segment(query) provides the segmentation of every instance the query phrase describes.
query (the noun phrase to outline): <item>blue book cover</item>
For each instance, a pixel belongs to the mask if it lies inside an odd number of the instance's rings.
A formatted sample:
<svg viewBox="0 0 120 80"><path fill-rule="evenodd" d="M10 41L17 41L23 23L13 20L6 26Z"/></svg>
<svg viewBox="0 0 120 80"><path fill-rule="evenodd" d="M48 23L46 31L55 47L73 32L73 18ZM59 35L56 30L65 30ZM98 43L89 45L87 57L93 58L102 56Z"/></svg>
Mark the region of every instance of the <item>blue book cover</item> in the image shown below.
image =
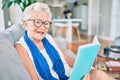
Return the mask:
<svg viewBox="0 0 120 80"><path fill-rule="evenodd" d="M79 47L77 55L73 68L70 78L70 80L83 80L81 79L85 76L84 75L89 73L93 64L98 53L100 48L100 44L96 36L93 41L93 43L87 44L80 46Z"/></svg>

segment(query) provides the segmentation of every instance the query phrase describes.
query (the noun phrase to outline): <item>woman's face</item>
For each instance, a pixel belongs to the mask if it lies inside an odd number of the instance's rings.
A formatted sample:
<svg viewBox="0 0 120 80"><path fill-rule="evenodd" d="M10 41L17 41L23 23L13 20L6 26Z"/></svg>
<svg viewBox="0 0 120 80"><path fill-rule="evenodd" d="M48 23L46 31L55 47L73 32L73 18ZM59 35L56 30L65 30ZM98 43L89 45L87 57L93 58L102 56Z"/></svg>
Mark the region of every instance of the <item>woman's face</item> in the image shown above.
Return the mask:
<svg viewBox="0 0 120 80"><path fill-rule="evenodd" d="M28 35L29 38L34 41L40 41L44 38L47 33L50 26L49 23L50 23L49 20L50 22L49 15L47 13L39 11L33 11L31 14L31 19L29 19L26 21L24 21L24 26L27 31Z"/></svg>

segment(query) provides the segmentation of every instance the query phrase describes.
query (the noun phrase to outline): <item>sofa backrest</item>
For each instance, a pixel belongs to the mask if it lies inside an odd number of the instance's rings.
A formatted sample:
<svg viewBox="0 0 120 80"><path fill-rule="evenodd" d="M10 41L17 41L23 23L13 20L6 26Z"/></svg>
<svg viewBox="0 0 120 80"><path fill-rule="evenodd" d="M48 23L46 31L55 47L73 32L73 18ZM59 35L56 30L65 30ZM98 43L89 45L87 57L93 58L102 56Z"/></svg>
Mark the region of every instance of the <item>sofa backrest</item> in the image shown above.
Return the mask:
<svg viewBox="0 0 120 80"><path fill-rule="evenodd" d="M23 34L25 29L23 28L22 24L18 23L17 23L13 25L9 28L8 28L1 33L5 36L6 36L7 39L11 41L10 42L14 45L16 41L20 40L19 39Z"/></svg>
<svg viewBox="0 0 120 80"><path fill-rule="evenodd" d="M21 36L23 35L24 29L22 26L22 24L15 24L13 25L9 28L1 32L0 33L0 80L31 80L31 79L28 73L24 67L22 63L16 50L13 45L14 45L16 41L18 41Z"/></svg>

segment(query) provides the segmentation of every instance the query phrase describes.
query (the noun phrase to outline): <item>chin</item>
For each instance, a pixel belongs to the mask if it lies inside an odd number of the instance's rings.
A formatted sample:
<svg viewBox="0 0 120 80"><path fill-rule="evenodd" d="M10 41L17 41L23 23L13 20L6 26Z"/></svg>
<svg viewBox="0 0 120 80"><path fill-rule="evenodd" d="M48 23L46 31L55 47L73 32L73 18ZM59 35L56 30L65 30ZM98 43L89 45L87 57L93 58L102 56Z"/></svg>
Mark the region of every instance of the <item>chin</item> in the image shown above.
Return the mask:
<svg viewBox="0 0 120 80"><path fill-rule="evenodd" d="M40 41L45 37L40 37L38 38L38 37L33 39Z"/></svg>
<svg viewBox="0 0 120 80"><path fill-rule="evenodd" d="M40 36L38 37L34 37L35 40L40 41L44 38L44 36Z"/></svg>
<svg viewBox="0 0 120 80"><path fill-rule="evenodd" d="M34 35L34 39L40 41L46 36L46 34L40 35L36 34L38 35Z"/></svg>

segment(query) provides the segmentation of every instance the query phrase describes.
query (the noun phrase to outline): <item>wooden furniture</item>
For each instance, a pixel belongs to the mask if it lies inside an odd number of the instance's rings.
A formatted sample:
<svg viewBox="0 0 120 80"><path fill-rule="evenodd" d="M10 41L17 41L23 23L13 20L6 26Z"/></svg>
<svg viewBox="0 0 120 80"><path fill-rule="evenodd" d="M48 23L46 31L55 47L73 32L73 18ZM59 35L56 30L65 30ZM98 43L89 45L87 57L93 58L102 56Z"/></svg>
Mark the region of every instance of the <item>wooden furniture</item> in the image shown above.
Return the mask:
<svg viewBox="0 0 120 80"><path fill-rule="evenodd" d="M60 28L63 28L65 31L64 35L65 35L67 42L72 42L72 36L73 38L72 33L73 29L75 29L77 34L78 40L79 42L80 40L80 34L78 26L79 28L79 24L77 23L79 23L83 20L79 19L53 19L52 22L53 22L52 27L52 34L54 37L56 33L56 29L57 27L60 31ZM62 30L61 33L63 32ZM57 31L58 33L58 30Z"/></svg>
<svg viewBox="0 0 120 80"><path fill-rule="evenodd" d="M115 80L120 80L120 67L116 66L110 66L106 65L106 62L112 61L116 61L120 62L120 59L116 60L108 57L106 57L102 55L98 55L95 62L96 68L99 69L98 66L98 65L102 63L103 64L104 64L106 68L105 72L109 74L111 76L115 78L117 79Z"/></svg>
<svg viewBox="0 0 120 80"><path fill-rule="evenodd" d="M73 24L72 29L72 31L73 37L75 33L78 39L79 42L80 40L80 32L78 26L74 26Z"/></svg>

